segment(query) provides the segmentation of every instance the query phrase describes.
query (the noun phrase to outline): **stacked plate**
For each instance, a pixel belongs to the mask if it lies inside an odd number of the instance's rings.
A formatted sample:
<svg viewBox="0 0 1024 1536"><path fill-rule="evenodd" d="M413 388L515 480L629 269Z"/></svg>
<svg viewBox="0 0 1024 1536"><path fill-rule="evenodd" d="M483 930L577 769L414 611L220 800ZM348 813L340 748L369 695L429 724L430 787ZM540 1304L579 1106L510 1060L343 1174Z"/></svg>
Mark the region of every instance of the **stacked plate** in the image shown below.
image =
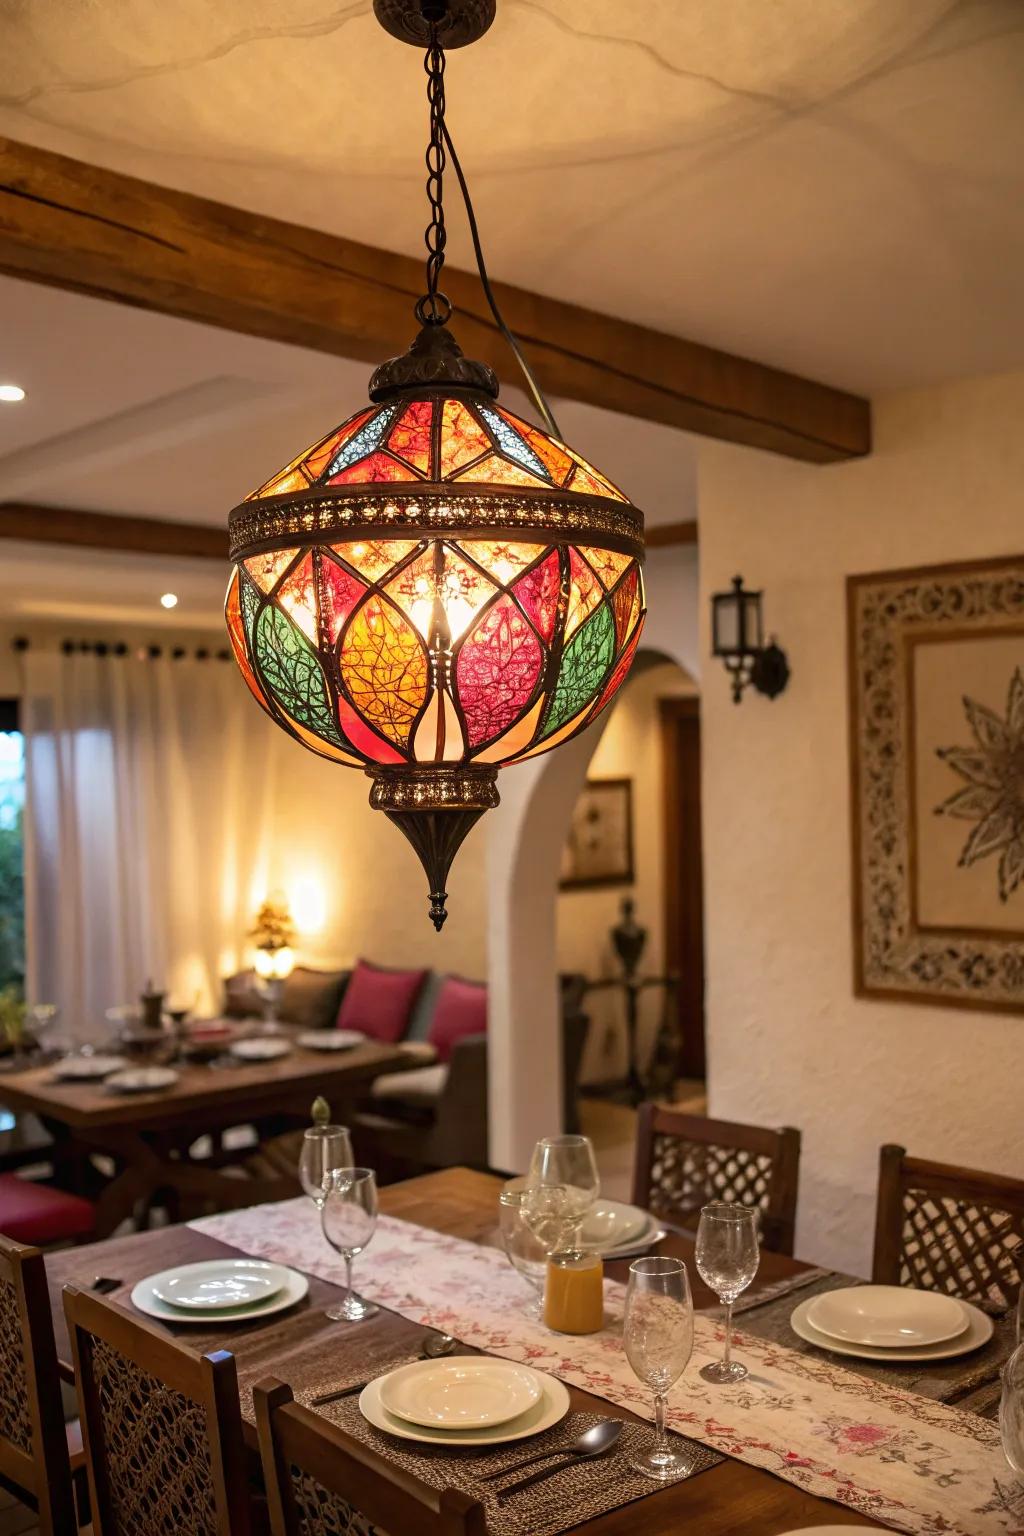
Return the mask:
<svg viewBox="0 0 1024 1536"><path fill-rule="evenodd" d="M975 1350L992 1338L993 1320L971 1304L937 1293L887 1285L863 1285L826 1292L802 1301L789 1320L795 1333L806 1341L837 1354L888 1362L917 1362L946 1359Z"/></svg>
<svg viewBox="0 0 1024 1536"><path fill-rule="evenodd" d="M363 1032L345 1029L330 1028L304 1031L297 1036L297 1044L306 1049L324 1052L346 1051L364 1043L367 1037Z"/></svg>
<svg viewBox="0 0 1024 1536"><path fill-rule="evenodd" d="M285 1266L259 1260L240 1258L208 1260L174 1267L139 1281L132 1290L131 1301L141 1311L160 1320L180 1324L210 1325L265 1317L286 1309L304 1297L309 1289L306 1276Z"/></svg>
<svg viewBox="0 0 1024 1536"><path fill-rule="evenodd" d="M589 1211L581 1229L582 1241L586 1247L595 1249L605 1259L623 1258L644 1251L667 1234L654 1217L639 1207L607 1199L598 1199Z"/></svg>
<svg viewBox="0 0 1024 1536"><path fill-rule="evenodd" d="M569 1412L569 1392L559 1380L519 1363L484 1356L415 1361L370 1382L360 1394L359 1407L365 1419L375 1427L401 1439L451 1446L487 1446L520 1440L536 1435L558 1423Z"/></svg>

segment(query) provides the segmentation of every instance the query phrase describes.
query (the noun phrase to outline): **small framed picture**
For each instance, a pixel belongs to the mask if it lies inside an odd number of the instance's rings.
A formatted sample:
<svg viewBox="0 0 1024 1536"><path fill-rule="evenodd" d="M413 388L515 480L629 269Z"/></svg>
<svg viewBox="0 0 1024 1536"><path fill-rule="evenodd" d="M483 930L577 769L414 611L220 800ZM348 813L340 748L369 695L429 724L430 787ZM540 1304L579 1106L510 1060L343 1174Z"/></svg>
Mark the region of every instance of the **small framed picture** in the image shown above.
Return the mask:
<svg viewBox="0 0 1024 1536"><path fill-rule="evenodd" d="M574 889L629 885L634 882L632 803L632 779L624 778L588 779L577 801L562 858L560 884L561 889Z"/></svg>

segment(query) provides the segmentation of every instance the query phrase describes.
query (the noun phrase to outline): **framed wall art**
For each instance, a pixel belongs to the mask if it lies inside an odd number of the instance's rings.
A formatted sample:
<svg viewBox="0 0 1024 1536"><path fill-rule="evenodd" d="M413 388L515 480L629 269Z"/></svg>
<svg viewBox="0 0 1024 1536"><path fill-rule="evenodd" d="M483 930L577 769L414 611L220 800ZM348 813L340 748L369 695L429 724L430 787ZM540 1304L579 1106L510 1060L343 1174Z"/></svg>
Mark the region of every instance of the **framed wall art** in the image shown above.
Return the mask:
<svg viewBox="0 0 1024 1536"><path fill-rule="evenodd" d="M853 853L853 933L857 995L924 1003L1016 1011L1024 1008L1024 556L854 576L847 581Z"/></svg>
<svg viewBox="0 0 1024 1536"><path fill-rule="evenodd" d="M588 779L577 800L562 857L560 884L562 890L633 884L634 879L632 804L632 780L628 778Z"/></svg>

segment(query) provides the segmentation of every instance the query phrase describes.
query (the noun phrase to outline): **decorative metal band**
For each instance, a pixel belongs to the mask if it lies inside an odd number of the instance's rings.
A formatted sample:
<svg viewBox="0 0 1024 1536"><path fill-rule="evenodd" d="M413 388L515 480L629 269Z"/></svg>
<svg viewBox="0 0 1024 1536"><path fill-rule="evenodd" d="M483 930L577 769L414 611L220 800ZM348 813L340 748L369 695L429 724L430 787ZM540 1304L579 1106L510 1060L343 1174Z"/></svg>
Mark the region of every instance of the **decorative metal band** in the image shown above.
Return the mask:
<svg viewBox="0 0 1024 1536"><path fill-rule="evenodd" d="M396 494L370 495L361 486L341 487L324 494L306 493L300 498L286 496L241 503L229 516L230 557L236 559L291 544L309 542L341 542L358 538L447 537L523 538L538 534L550 542L577 542L616 550L643 560L643 517L631 504L597 497L540 489L526 493L496 488L482 493L456 487L426 485Z"/></svg>
<svg viewBox="0 0 1024 1536"><path fill-rule="evenodd" d="M454 764L432 766L389 768L374 767L365 769L372 782L370 807L387 811L406 811L448 809L492 809L500 803L496 782L498 768L490 765L470 766Z"/></svg>

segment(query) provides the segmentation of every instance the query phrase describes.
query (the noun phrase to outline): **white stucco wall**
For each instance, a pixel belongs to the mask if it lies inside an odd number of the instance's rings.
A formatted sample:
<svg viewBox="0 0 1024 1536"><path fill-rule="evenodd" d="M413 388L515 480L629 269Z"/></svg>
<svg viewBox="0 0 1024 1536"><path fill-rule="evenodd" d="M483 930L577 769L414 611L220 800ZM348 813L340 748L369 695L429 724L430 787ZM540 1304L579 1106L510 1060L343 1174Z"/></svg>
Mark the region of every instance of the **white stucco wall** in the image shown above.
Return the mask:
<svg viewBox="0 0 1024 1536"><path fill-rule="evenodd" d="M849 798L844 580L847 573L1020 553L1024 540L1024 372L887 397L876 404L874 453L864 461L821 469L709 442L700 448L701 616L706 651L708 597L737 571L765 592L766 621L789 653L793 674L788 691L774 702L750 695L733 707L723 673L709 661L702 686L704 843L710 1113L804 1130L797 1251L803 1258L869 1272L878 1146L894 1140L917 1154L1024 1176L1024 1116L1021 1112L1023 1017L854 999L852 987Z"/></svg>

